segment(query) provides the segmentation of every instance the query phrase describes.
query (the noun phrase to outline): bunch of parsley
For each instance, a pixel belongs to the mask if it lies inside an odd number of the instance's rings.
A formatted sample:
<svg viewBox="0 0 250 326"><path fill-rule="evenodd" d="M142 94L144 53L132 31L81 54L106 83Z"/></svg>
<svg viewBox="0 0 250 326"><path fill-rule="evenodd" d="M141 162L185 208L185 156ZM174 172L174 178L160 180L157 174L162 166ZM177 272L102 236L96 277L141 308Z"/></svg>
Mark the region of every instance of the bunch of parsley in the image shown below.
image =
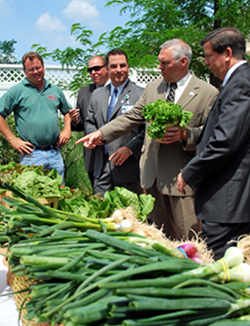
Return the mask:
<svg viewBox="0 0 250 326"><path fill-rule="evenodd" d="M142 112L146 121L151 123L147 128L148 137L156 139L164 137L164 133L166 132L166 124L172 124L177 123L175 124L181 127L185 127L189 122L194 113L190 112L181 110L181 105L159 99L154 102L150 102L147 106L144 107Z"/></svg>

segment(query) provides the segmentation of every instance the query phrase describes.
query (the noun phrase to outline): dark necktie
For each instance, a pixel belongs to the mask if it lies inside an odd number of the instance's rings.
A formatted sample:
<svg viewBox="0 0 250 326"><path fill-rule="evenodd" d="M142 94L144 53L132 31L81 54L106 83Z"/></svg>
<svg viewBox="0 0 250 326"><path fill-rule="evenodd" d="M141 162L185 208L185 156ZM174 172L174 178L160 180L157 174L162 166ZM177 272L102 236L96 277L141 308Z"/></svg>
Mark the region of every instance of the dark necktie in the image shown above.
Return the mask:
<svg viewBox="0 0 250 326"><path fill-rule="evenodd" d="M168 95L166 99L167 102L174 102L175 96L175 91L177 88L177 83L170 83L170 89Z"/></svg>
<svg viewBox="0 0 250 326"><path fill-rule="evenodd" d="M107 122L109 122L112 112L115 106L118 92L118 89L115 87L113 91L113 93L111 97L110 102L108 107Z"/></svg>
<svg viewBox="0 0 250 326"><path fill-rule="evenodd" d="M111 97L110 102L108 107L107 122L109 122L112 112L115 106L118 92L118 89L115 87L113 91L113 93ZM104 150L106 155L108 152L108 145L105 145Z"/></svg>

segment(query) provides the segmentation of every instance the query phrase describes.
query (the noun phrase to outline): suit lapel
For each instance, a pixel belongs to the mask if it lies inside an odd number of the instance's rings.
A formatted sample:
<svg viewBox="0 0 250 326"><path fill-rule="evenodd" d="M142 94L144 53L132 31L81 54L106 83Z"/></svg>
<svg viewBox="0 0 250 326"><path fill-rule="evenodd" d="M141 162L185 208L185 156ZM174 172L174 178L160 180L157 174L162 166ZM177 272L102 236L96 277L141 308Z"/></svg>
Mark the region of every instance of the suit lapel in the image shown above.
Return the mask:
<svg viewBox="0 0 250 326"><path fill-rule="evenodd" d="M181 105L183 110L185 110L185 106L187 106L198 94L199 90L199 86L196 82L196 78L193 74L188 84L184 90L184 91L178 101L178 105L179 103Z"/></svg>
<svg viewBox="0 0 250 326"><path fill-rule="evenodd" d="M162 80L158 86L157 89L157 99L166 100L167 89L169 84L164 80Z"/></svg>
<svg viewBox="0 0 250 326"><path fill-rule="evenodd" d="M105 85L104 94L104 95L102 99L101 98L102 102L102 106L103 120L106 125L107 120L108 110L108 105L110 93L111 86L109 83L106 87Z"/></svg>

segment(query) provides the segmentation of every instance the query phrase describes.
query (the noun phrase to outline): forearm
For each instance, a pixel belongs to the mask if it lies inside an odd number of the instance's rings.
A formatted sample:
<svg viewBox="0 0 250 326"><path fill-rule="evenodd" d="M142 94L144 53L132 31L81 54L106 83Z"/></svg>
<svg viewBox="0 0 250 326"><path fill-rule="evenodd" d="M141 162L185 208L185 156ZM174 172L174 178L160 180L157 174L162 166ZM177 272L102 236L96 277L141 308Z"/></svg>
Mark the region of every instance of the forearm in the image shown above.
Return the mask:
<svg viewBox="0 0 250 326"><path fill-rule="evenodd" d="M69 113L67 113L66 115L65 113L64 120L64 131L71 132L71 119Z"/></svg>
<svg viewBox="0 0 250 326"><path fill-rule="evenodd" d="M0 132L5 139L9 142L12 143L12 141L16 138L14 134L12 132L8 126L8 125L5 120L1 115L0 118Z"/></svg>

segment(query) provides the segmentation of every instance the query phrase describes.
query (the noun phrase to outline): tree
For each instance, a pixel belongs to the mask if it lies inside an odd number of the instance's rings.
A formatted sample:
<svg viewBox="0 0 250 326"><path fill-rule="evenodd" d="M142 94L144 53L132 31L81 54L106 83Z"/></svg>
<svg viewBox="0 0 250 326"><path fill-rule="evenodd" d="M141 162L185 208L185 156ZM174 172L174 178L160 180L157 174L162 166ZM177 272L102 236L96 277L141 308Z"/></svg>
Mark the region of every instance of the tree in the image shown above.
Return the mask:
<svg viewBox="0 0 250 326"><path fill-rule="evenodd" d="M250 26L248 22L250 17L250 2L247 0L214 0L210 1L202 0L153 0L149 1L141 0L107 0L106 6L121 6L120 14L130 12L130 19L126 24L125 28L118 26L111 31L103 33L99 38L98 42L94 44L90 41L92 32L83 27L79 24L72 25L71 34L77 36L76 38L82 45L84 49L75 49L67 48L64 52L57 49L49 53L44 52L43 54L59 60L63 66L74 63L78 68L78 72L70 85L70 89L75 91L89 82L86 69L87 62L92 55L101 54L100 48L104 48L106 52L116 47L122 48L128 54L130 66L134 68L146 67L149 68L156 67L158 63L157 57L159 52L160 45L169 39L176 38L180 38L187 42L192 48L193 52L193 59L190 67L198 77L206 79L209 74L208 68L203 65L204 58L203 51L199 44L202 38L214 28L225 26L230 26L239 28L247 39L249 39L250 33ZM218 81L213 75L212 84L218 85Z"/></svg>
<svg viewBox="0 0 250 326"><path fill-rule="evenodd" d="M117 44L130 54L130 65L138 67L154 63L158 53L160 45L169 39L176 38L180 38L187 42L192 48L193 52L193 58L191 68L198 76L205 79L209 72L203 64L203 51L199 44L201 40L207 33L216 28L226 26L236 27L240 29L247 39L249 39L250 31L250 26L248 22L250 17L250 2L247 0L214 0L210 1L200 0L154 0L150 1L138 0L112 0L107 2L106 6L117 5L122 5L120 12L121 15L127 11L130 12L131 20L127 22L126 29L117 28L110 32L102 35L100 39L104 41L108 46L112 44L114 36ZM114 33L118 30L118 34ZM216 84L216 80L212 83Z"/></svg>
<svg viewBox="0 0 250 326"><path fill-rule="evenodd" d="M0 62L1 64L5 64L12 63L10 64L17 63L16 57L14 54L15 51L14 44L17 43L13 38L11 41L0 41Z"/></svg>
<svg viewBox="0 0 250 326"><path fill-rule="evenodd" d="M63 89L67 88L75 94L77 93L80 88L89 84L91 80L87 71L87 65L89 60L93 55L102 54L98 49L99 43L94 44L90 39L93 34L91 30L87 30L85 26L82 26L78 23L76 23L71 26L71 34L76 36L75 40L79 42L83 47L74 49L68 46L65 50L56 49L51 52L47 52L47 48L37 44L32 45L32 49L38 52L44 59L51 58L55 61L60 62L65 69L69 66L77 66L77 71L72 82L68 85L58 85Z"/></svg>
<svg viewBox="0 0 250 326"><path fill-rule="evenodd" d="M0 165L4 165L9 163L11 161L19 162L19 153L15 150L12 147L6 139L1 135L0 136ZM16 58L14 54L15 51L14 44L17 43L13 38L11 41L0 41L0 63L3 64L12 63L10 64L17 63ZM6 120L12 132L17 136L17 133L15 125L14 118L13 114L11 114Z"/></svg>

